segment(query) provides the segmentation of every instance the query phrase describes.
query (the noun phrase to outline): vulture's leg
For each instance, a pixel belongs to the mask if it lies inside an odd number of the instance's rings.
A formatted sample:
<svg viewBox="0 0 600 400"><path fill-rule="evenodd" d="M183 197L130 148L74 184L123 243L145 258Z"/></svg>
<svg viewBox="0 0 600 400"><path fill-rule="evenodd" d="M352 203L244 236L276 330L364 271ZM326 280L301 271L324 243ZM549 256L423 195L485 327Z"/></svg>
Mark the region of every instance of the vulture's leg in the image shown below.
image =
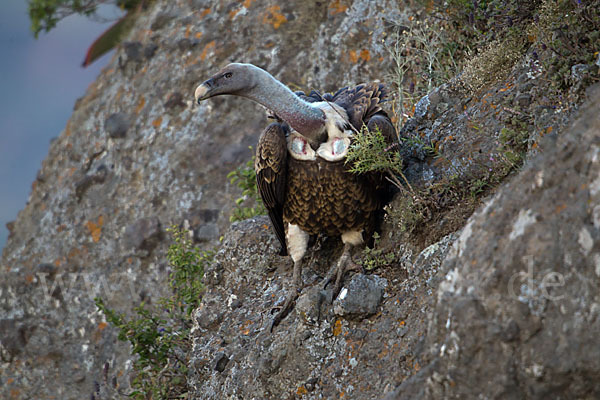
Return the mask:
<svg viewBox="0 0 600 400"><path fill-rule="evenodd" d="M298 227L297 225L289 224L286 235L288 250L293 261L293 273L292 284L288 291L286 298L278 313L274 317L271 326L271 331L285 318L292 309L298 296L302 289L302 260L306 252L308 245L309 235Z"/></svg>
<svg viewBox="0 0 600 400"><path fill-rule="evenodd" d="M362 268L353 262L350 253L353 246L357 246L363 244L362 231L349 231L342 234L342 241L344 244L343 252L338 261L328 272L323 282L322 286L323 290L335 277L335 283L333 295L334 299L340 291L343 277L346 271L351 270L359 270Z"/></svg>

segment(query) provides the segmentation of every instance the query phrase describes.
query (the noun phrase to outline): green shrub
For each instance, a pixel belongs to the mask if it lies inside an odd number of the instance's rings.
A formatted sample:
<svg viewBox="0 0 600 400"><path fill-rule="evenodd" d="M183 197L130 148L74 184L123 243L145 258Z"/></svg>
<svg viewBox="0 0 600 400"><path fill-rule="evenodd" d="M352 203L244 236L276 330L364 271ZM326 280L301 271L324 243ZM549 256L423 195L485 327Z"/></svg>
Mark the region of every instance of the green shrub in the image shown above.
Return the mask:
<svg viewBox="0 0 600 400"><path fill-rule="evenodd" d="M119 331L118 340L127 341L131 344L131 353L135 358L134 367L135 375L131 383L134 390L128 395L137 399L170 399L184 397L187 390L187 356L191 348L190 331L192 326L191 313L201 303L203 288L202 280L205 266L212 262L214 251L202 251L194 247L186 232L175 226L167 230L173 234L175 243L169 247L167 258L173 270L169 278L169 284L173 291L173 296L160 298L158 302L161 311L148 308L143 302L134 309L135 315L130 318L107 307L103 299L95 298L96 306L105 316L107 321Z"/></svg>
<svg viewBox="0 0 600 400"><path fill-rule="evenodd" d="M230 218L230 222L240 221L246 219L259 215L267 214L257 189L256 176L254 165L255 155L250 160L229 173L227 176L231 184L236 184L242 191L241 196L235 200L236 207L232 212Z"/></svg>

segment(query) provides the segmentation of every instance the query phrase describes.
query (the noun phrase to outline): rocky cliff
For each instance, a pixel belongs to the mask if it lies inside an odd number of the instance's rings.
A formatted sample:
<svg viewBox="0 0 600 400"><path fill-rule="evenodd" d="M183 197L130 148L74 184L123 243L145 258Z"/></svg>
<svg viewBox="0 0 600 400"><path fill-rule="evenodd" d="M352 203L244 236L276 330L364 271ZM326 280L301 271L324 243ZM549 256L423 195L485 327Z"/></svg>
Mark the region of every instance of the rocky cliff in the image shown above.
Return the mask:
<svg viewBox="0 0 600 400"><path fill-rule="evenodd" d="M306 287L294 310L272 334L267 333L271 308L282 301L282 288L290 273L288 259L279 257L266 218L258 217L229 226L228 214L239 189L230 185L225 175L246 160L266 120L261 109L243 99L221 98L198 107L192 104L193 89L199 81L230 61L250 62L264 67L292 88L330 90L357 82L390 78L396 65L389 51L413 15L407 4L391 1L277 1L157 1L140 13L135 27L111 62L77 104L65 129L53 143L33 186L29 201L14 223L1 261L0 324L0 398L114 398L127 391L132 357L92 302L95 295L103 295L110 307L127 312L141 301L150 303L167 291L166 226L187 222L198 245L211 247L224 235L216 260L204 274L207 287L202 306L195 312L194 348L190 357L190 398L466 398L481 394L487 398L593 398L599 396L598 319L598 189L598 96L586 96L585 88L598 77L598 67L574 62L566 68L564 98L547 98L549 83L540 78L541 63L552 58L552 51L524 43L494 66L504 72L481 80L483 66L471 63L461 76L436 89L418 103L413 116L404 126L406 174L418 193L419 204L411 225L406 223L406 196L399 195L393 202L379 245L392 261L366 274L348 275L340 299L314 288L341 249L335 240L321 240L312 250L303 276ZM579 104L588 97L590 105L572 125ZM527 166L514 177L526 151ZM485 204L470 217L486 196Z"/></svg>

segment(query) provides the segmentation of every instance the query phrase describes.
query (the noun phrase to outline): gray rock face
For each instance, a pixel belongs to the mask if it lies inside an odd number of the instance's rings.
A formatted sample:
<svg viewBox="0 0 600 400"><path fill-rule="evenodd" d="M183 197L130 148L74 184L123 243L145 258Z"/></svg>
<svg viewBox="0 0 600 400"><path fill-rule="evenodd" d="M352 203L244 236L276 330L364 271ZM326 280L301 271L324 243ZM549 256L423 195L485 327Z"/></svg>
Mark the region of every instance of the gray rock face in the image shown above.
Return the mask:
<svg viewBox="0 0 600 400"><path fill-rule="evenodd" d="M336 261L341 249L339 243L327 243L319 248L310 250L307 259L320 259L323 263L305 263L303 274L304 288L294 310L270 334L271 310L283 300L291 274L291 263L288 257L277 256L278 243L271 231L262 227L269 222L266 216L233 224L227 233L213 265L206 271L207 289L201 307L195 311L194 345L189 364L191 368L190 387L192 398L215 399L227 398L260 399L288 398L297 394L307 398L337 398L343 393L350 398L364 399L379 398L419 368L415 355L427 330L427 314L439 267L455 236L450 235L413 258L411 249L403 247L399 252L405 256L397 268L373 274L348 274L340 295L332 304L329 294L320 290L320 284L330 265ZM408 277L404 271L409 267L421 271L418 277Z"/></svg>
<svg viewBox="0 0 600 400"><path fill-rule="evenodd" d="M102 296L109 307L126 313L141 301L151 304L167 292L166 227L187 221L197 243L210 248L224 235L216 260L205 273L206 295L195 315L194 348L190 358L190 398L214 399L329 398L374 399L383 398L599 398L599 256L597 246L600 224L599 124L594 109L583 114L579 124L563 129L570 115L548 105L520 62L504 82L496 82L476 99L451 83L437 88L419 103L414 117L401 131L427 145L438 142L443 158L431 163L424 145L407 148L408 178L426 184L442 178L483 176L497 164L498 135L508 120L530 114L538 131L552 132L541 156L498 192L464 227L459 236L442 226L443 238L422 250L383 234L382 245L398 255L393 265L365 275L346 275L344 298L331 301L331 292L317 287L340 253L339 243L332 240L308 252L303 277L305 287L292 313L270 334L271 310L282 303L291 274L290 259L277 256L278 246L264 216L229 226L229 209L240 192L225 179L228 172L247 160L266 121L261 108L241 98L222 97L193 106L193 87L230 61L249 62L264 67L292 88L330 90L360 82L387 78L392 63L385 49L394 25L405 22L401 2L354 0L345 2L293 1L232 2L175 0L152 2L108 66L79 102L63 133L54 141L34 183L29 201L13 225L0 265L0 398L110 399L129 389L131 359L128 346L120 342L93 305L94 296ZM574 66L571 72L575 85L594 71ZM600 107L597 95L592 107Z"/></svg>
<svg viewBox="0 0 600 400"><path fill-rule="evenodd" d="M600 234L600 119L597 111L600 106L600 89L595 94L580 118L522 172L488 201L469 221L443 262L444 278L437 289L436 302L426 340L424 354L425 368L402 384L385 399L442 398L505 398L509 399L584 398L600 398L600 257L597 244Z"/></svg>

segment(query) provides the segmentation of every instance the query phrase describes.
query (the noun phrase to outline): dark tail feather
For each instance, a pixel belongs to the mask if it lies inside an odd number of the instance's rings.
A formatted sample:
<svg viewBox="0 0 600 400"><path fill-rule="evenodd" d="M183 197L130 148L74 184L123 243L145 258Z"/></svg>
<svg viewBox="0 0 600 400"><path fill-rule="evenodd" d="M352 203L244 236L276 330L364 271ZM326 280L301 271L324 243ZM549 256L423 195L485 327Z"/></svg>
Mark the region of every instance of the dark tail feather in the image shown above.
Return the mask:
<svg viewBox="0 0 600 400"><path fill-rule="evenodd" d="M275 209L272 209L267 211L272 222L272 226L281 245L279 253L280 256L287 256L287 248L285 240L285 236L283 218L282 212ZM279 221L278 224L273 223L273 221Z"/></svg>

